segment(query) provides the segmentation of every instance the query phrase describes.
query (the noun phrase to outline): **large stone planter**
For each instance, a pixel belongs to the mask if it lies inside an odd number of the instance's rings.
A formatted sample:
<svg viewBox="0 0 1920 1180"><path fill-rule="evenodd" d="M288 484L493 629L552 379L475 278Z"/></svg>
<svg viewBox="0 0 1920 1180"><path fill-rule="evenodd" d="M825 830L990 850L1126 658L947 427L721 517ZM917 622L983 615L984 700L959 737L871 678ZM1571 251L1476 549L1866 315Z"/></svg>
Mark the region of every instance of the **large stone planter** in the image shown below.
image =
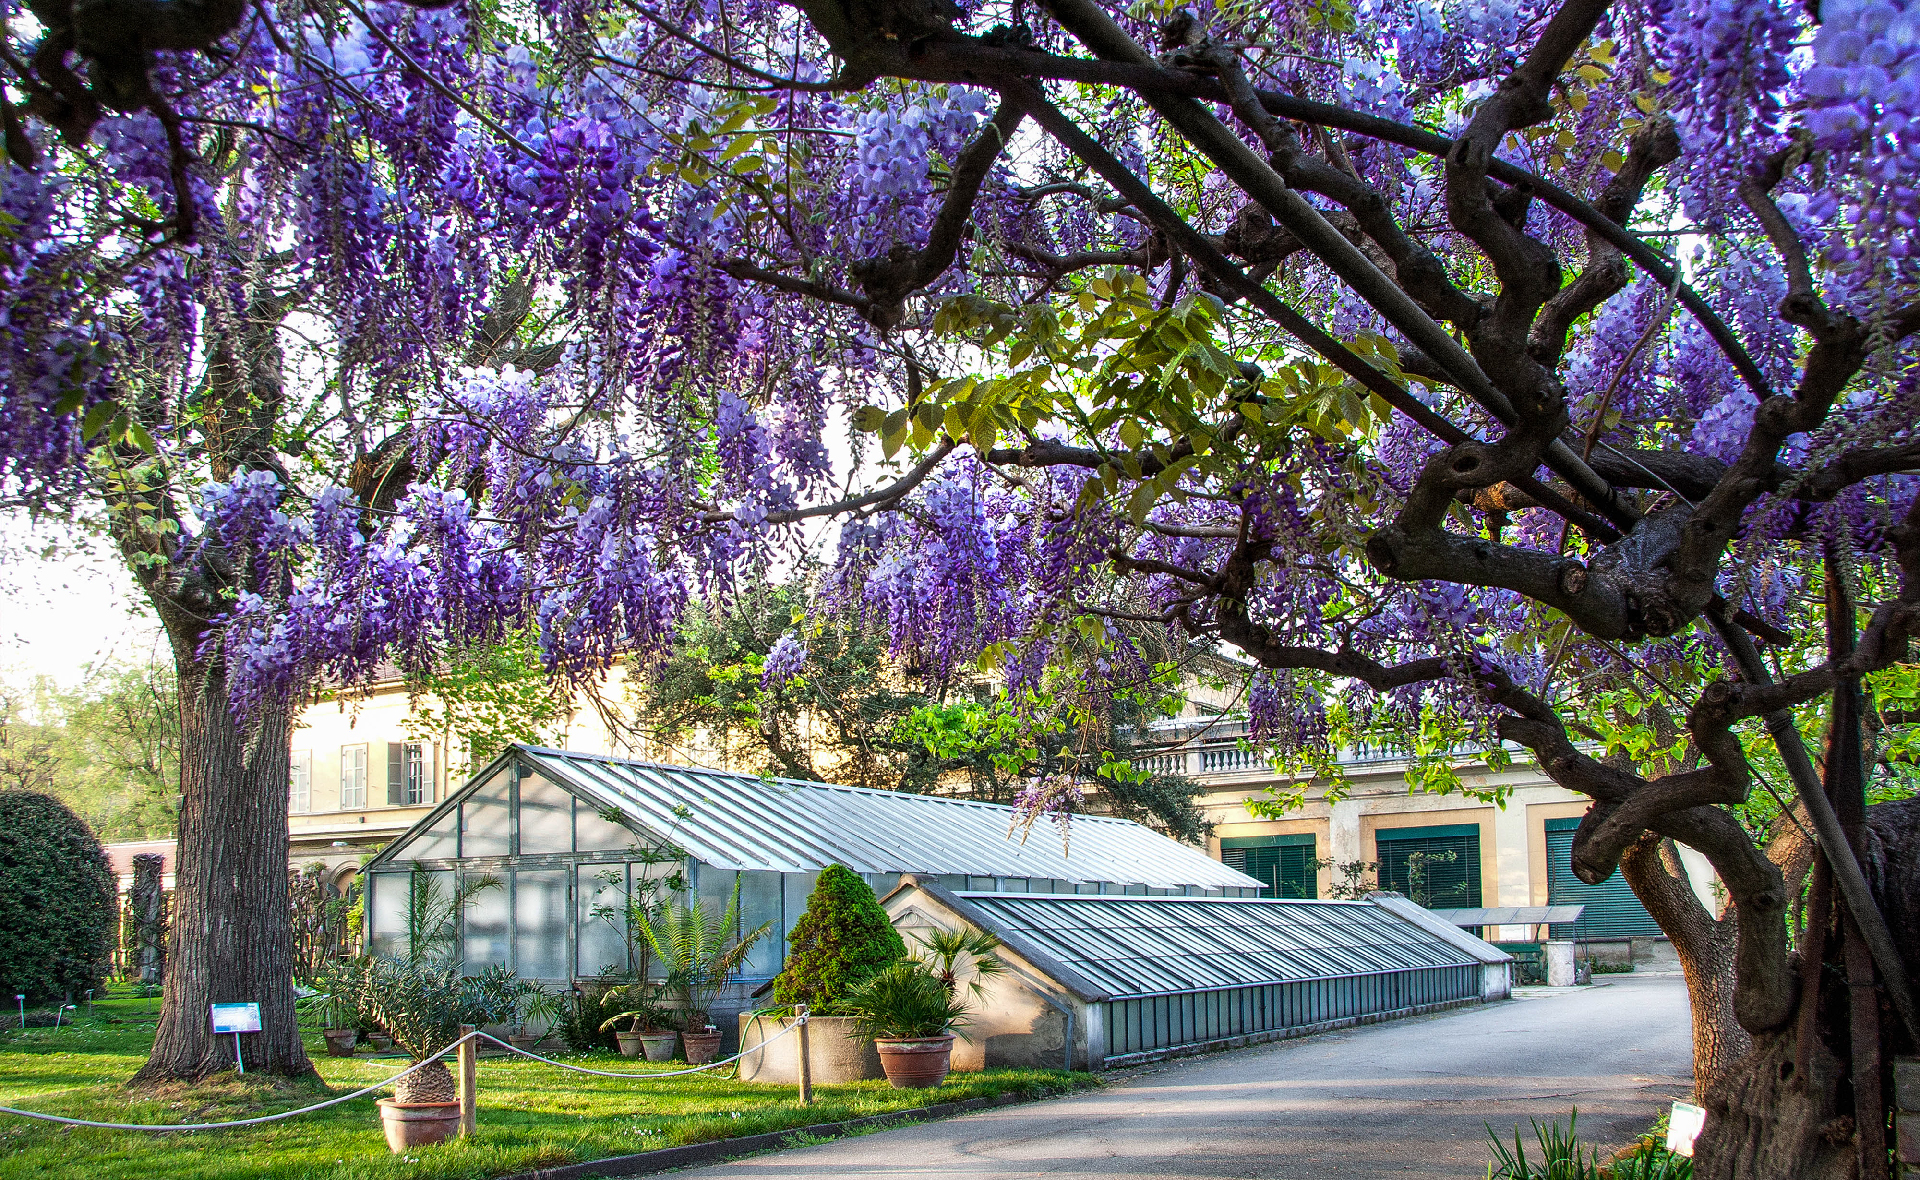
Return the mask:
<svg viewBox="0 0 1920 1180"><path fill-rule="evenodd" d="M812 1083L833 1084L883 1078L884 1072L872 1039L858 1035L850 1017L812 1017L807 1028ZM744 1013L740 1015L740 1046L745 1055L739 1060L739 1080L787 1085L798 1084L798 1032L782 1037L760 1052L749 1051L779 1035L791 1021Z"/></svg>

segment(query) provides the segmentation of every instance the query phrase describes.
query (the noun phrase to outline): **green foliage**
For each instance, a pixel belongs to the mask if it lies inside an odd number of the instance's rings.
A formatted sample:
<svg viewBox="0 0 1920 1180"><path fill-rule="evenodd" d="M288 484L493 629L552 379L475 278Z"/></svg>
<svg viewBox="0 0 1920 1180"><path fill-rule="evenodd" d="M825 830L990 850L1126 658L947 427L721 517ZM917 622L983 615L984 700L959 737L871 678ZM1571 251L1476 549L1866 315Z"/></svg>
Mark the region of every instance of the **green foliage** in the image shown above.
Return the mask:
<svg viewBox="0 0 1920 1180"><path fill-rule="evenodd" d="M771 920L738 935L740 886L737 880L728 904L721 915L710 914L698 898L684 904L670 900L658 912L638 914L639 931L667 971L666 988L687 1006L688 1032L706 1027L710 1007L718 992L740 971L752 946L772 930Z"/></svg>
<svg viewBox="0 0 1920 1180"><path fill-rule="evenodd" d="M465 764L450 767L456 778L489 762L511 743L546 744L552 726L572 716L572 699L541 665L536 634L531 630L514 634L501 642L450 653L435 671L408 679L410 710L404 724L409 738L440 741L445 748L453 748L447 738L457 737L465 748Z"/></svg>
<svg viewBox="0 0 1920 1180"><path fill-rule="evenodd" d="M558 1021L558 1030L569 1048L580 1053L599 1048L614 1048L617 1042L613 1035L610 1021L625 1008L626 995L623 988L604 988L592 985L580 985L566 999L565 1007Z"/></svg>
<svg viewBox="0 0 1920 1180"><path fill-rule="evenodd" d="M299 870L289 870L289 900L294 948L294 973L297 980L310 982L321 976L329 960L353 954L357 947L360 883L357 876L345 894L338 893L326 879L324 866L314 862Z"/></svg>
<svg viewBox="0 0 1920 1180"><path fill-rule="evenodd" d="M1485 1173L1489 1180L1692 1180L1692 1160L1667 1150L1657 1136L1664 1131L1665 1115L1657 1126L1655 1134L1642 1140L1631 1151L1603 1163L1596 1149L1582 1148L1577 1132L1577 1108L1573 1109L1564 1133L1557 1121L1544 1125L1531 1119L1539 1150L1539 1163L1529 1159L1516 1123L1511 1150L1489 1126L1488 1131L1495 1157Z"/></svg>
<svg viewBox="0 0 1920 1180"><path fill-rule="evenodd" d="M166 838L175 830L174 799L178 791L179 713L173 671L166 664L148 663L90 669L81 687L65 691L49 678L39 677L26 685L0 685L0 783L13 788L39 791L58 797L84 819L104 842Z"/></svg>
<svg viewBox="0 0 1920 1180"><path fill-rule="evenodd" d="M971 1007L946 985L929 963L903 958L852 987L840 1002L840 1012L854 1019L856 1028L865 1036L888 1039L933 1037L948 1033L966 1020Z"/></svg>
<svg viewBox="0 0 1920 1180"><path fill-rule="evenodd" d="M789 935L790 954L774 985L775 1002L785 1005L807 1004L815 1015L838 1014L841 999L860 982L905 957L907 949L868 884L858 874L836 863L821 871L804 913Z"/></svg>
<svg viewBox="0 0 1920 1180"><path fill-rule="evenodd" d="M1596 1151L1582 1148L1577 1133L1577 1108L1574 1108L1564 1132L1557 1120L1543 1126L1538 1120L1530 1120L1539 1144L1540 1162L1536 1164L1528 1159L1517 1124L1514 1129L1513 1143L1511 1152L1489 1125L1487 1129L1493 1146L1494 1160L1487 1168L1487 1180L1603 1180Z"/></svg>
<svg viewBox="0 0 1920 1180"><path fill-rule="evenodd" d="M957 995L963 973L972 976L967 981L968 992L977 999L984 994L983 981L1005 973L1005 964L993 954L1002 945L997 936L988 931L966 928L954 930L935 929L915 937L919 945L912 954L915 959L924 963L940 981L950 995Z"/></svg>
<svg viewBox="0 0 1920 1180"><path fill-rule="evenodd" d="M448 964L457 954L461 915L474 896L485 890L503 887L503 881L492 875L468 876L452 889L448 890L434 874L415 861L409 876L406 915L407 939L406 960L413 964Z"/></svg>
<svg viewBox="0 0 1920 1180"><path fill-rule="evenodd" d="M386 1032L398 1047L416 1062L431 1056L459 1039L461 1025L489 1023L492 1017L487 994L473 979L463 978L453 964L363 956L342 964L329 978L338 996L349 997L360 1013Z"/></svg>
<svg viewBox="0 0 1920 1180"><path fill-rule="evenodd" d="M1174 704L1182 668L1171 657L1158 663L1145 684L1012 698L986 683L935 683L893 659L881 631L850 621L819 625L808 619L809 584L804 573L786 584L758 586L744 593L725 611L695 608L683 622L670 658L630 669L635 716L630 725L633 744L672 753L700 737L727 750L729 763L783 777L1009 803L1032 776L1064 777L1097 787L1105 809L1191 842L1202 840L1208 827L1193 801L1198 785L1183 777L1139 771L1132 767L1130 733ZM808 649L802 675L782 686L762 686L762 673L773 644L798 629ZM1069 646L1090 661L1112 644L1103 629L1074 635ZM1005 653L996 647L984 655L976 671L983 680L995 675Z"/></svg>
<svg viewBox="0 0 1920 1180"><path fill-rule="evenodd" d="M102 987L111 965L111 951L117 918L115 882L100 844L86 824L57 798L30 791L0 790L0 983L10 994L25 994L30 1002L62 1001Z"/></svg>

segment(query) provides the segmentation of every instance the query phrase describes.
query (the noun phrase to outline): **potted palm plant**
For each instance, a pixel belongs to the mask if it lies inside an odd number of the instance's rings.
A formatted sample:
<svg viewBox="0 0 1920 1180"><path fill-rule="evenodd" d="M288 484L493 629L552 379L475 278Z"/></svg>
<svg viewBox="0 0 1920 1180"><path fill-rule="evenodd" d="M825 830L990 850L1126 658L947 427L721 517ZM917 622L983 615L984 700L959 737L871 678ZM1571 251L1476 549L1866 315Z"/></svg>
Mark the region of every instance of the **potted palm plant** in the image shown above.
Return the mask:
<svg viewBox="0 0 1920 1180"><path fill-rule="evenodd" d="M706 1064L717 1053L722 1033L708 1022L711 1006L721 989L740 971L752 946L772 929L771 921L737 936L739 888L738 882L722 915L711 915L698 898L684 905L674 901L653 914L640 914L639 930L666 971L666 988L684 1014L682 1039L688 1064Z"/></svg>
<svg viewBox="0 0 1920 1180"><path fill-rule="evenodd" d="M357 1006L352 997L345 993L344 980L329 979L329 990L308 998L304 1003L314 1015L321 1028L328 1054L335 1057L352 1056L359 1035L357 1024Z"/></svg>
<svg viewBox="0 0 1920 1180"><path fill-rule="evenodd" d="M613 1029L622 1054L630 1058L644 1055L648 1062L672 1061L678 1036L667 1024L665 1013L660 1006L647 998L651 990L650 985L635 983L626 986L627 995L634 998L631 1006L609 1017L600 1024L601 1031ZM615 1028L622 1021L628 1021L628 1028Z"/></svg>
<svg viewBox="0 0 1920 1180"><path fill-rule="evenodd" d="M933 964L919 959L902 959L855 986L841 1002L841 1011L852 1018L862 1034L873 1038L887 1079L896 1088L926 1088L940 1085L950 1071L955 1026L966 1021L970 1006L954 991L950 991Z"/></svg>
<svg viewBox="0 0 1920 1180"><path fill-rule="evenodd" d="M482 1023L489 1015L469 981L460 978L453 964L368 958L359 963L360 989L370 1015L384 1027L395 1044L413 1061L429 1063L395 1083L394 1097L378 1101L388 1146L396 1153L444 1140L458 1131L460 1107L454 1079L443 1058L427 1061L459 1039L461 1025Z"/></svg>
<svg viewBox="0 0 1920 1180"><path fill-rule="evenodd" d="M531 1050L562 1020L565 1010L565 999L563 995L550 990L536 981L526 980L521 982L519 1021L510 1031L509 1040L514 1047ZM528 1026L536 1022L544 1026L541 1033L529 1033Z"/></svg>

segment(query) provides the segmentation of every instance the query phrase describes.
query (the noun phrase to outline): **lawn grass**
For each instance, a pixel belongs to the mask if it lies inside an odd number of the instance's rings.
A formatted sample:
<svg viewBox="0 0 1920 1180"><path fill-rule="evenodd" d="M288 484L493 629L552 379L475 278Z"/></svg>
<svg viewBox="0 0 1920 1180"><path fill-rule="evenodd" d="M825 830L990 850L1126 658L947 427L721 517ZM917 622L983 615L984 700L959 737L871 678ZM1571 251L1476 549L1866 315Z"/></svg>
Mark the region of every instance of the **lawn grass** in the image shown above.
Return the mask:
<svg viewBox="0 0 1920 1180"><path fill-rule="evenodd" d="M482 1056L477 1140L425 1148L403 1158L386 1150L372 1096L280 1123L242 1130L171 1134L70 1128L0 1115L0 1178L85 1177L89 1180L217 1180L422 1177L481 1178L539 1167L868 1116L943 1102L1013 1093L1037 1096L1092 1084L1089 1075L1039 1069L956 1073L939 1090L894 1090L883 1081L816 1087L814 1105L801 1107L794 1087L742 1083L723 1076L697 1075L652 1083L592 1077L516 1058ZM406 1066L404 1057L328 1058L316 1033L307 1046L325 1084L289 1085L235 1078L137 1096L121 1085L143 1062L154 1031L146 1000L112 999L68 1028L0 1032L0 1104L99 1121L166 1123L216 1121L290 1109L371 1083ZM565 1057L593 1067L636 1071L650 1068L606 1052Z"/></svg>

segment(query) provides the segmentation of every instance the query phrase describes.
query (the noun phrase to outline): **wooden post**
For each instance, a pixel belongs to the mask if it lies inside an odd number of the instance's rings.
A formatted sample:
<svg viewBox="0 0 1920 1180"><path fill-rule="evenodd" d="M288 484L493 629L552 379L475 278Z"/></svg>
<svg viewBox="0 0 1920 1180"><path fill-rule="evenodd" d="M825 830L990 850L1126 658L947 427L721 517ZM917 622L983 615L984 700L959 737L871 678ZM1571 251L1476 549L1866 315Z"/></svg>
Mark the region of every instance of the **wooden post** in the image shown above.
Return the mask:
<svg viewBox="0 0 1920 1180"><path fill-rule="evenodd" d="M458 1075L458 1089L460 1109L459 1137L472 1138L476 1131L477 1039L463 1039L457 1049ZM471 1025L462 1025L460 1031L462 1038L470 1038L477 1028Z"/></svg>
<svg viewBox="0 0 1920 1180"><path fill-rule="evenodd" d="M799 1022L796 1030L797 1046L799 1101L802 1105L810 1105L813 1101L808 1023L808 1006L803 1004L797 1006L797 1018Z"/></svg>

